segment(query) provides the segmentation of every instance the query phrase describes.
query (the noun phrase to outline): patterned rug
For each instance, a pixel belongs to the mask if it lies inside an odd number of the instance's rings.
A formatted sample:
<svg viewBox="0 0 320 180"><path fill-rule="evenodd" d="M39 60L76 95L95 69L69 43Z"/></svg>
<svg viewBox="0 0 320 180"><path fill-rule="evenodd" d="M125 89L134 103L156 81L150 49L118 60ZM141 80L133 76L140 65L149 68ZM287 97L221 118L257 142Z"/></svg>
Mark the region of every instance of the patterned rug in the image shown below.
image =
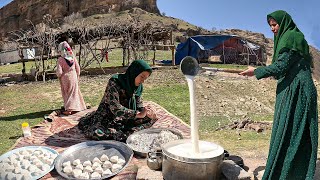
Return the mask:
<svg viewBox="0 0 320 180"><path fill-rule="evenodd" d="M54 149L61 153L67 148L71 146L82 142L89 141L80 132L77 126L79 118L90 112L96 110L96 108L92 108L69 116L57 116L51 113L52 122L44 121L38 125L32 128L32 136L27 138L22 138L18 139L16 143L12 149L19 148L25 146L35 145L46 146ZM156 123L151 128L167 128L174 129L182 134L186 138L190 138L190 127L178 118L167 111L159 105L153 102L145 102L145 106L146 106L155 110L158 119ZM138 168L146 165L146 161L145 159L134 156L128 166L121 172L111 179L136 179ZM64 179L54 170L40 179Z"/></svg>

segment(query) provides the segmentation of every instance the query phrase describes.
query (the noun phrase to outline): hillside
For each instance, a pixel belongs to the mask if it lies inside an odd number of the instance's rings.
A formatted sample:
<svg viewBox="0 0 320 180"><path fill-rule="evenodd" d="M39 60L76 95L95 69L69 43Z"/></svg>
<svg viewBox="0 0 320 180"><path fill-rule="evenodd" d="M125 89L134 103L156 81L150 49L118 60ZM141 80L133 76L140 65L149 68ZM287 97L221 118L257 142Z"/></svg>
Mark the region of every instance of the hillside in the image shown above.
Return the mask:
<svg viewBox="0 0 320 180"><path fill-rule="evenodd" d="M132 19L139 19L140 21L147 22L161 26L171 28L174 32L175 39L178 41L184 40L186 36L190 36L202 34L225 34L236 35L241 37L249 41L257 44L263 47L265 47L267 56L267 64L270 64L272 59L273 53L273 39L267 38L261 33L253 32L245 30L235 29L230 29L215 31L209 31L200 27L191 24L185 21L175 18L166 16L162 16L154 13L150 13L139 8L133 8L133 9L116 13L102 14L93 15L83 19L79 19L74 22L75 24L77 23L84 22L89 25L98 25L109 19L116 19L119 21L124 21ZM314 59L315 68L314 73L316 78L319 79L320 75L320 51L314 47L310 46L310 51Z"/></svg>
<svg viewBox="0 0 320 180"><path fill-rule="evenodd" d="M172 29L174 33L174 37L177 42L181 42L190 36L202 34L227 34L239 36L249 41L257 44L265 48L267 56L267 64L270 64L273 53L273 40L265 37L262 33L247 31L249 30L231 29L210 31L176 18L161 15L156 5L156 0L145 1L137 0L132 0L125 3L117 3L116 1L106 0L99 2L94 1L89 7L78 7L78 10L73 0L69 0L71 9L68 17L74 16L71 19L61 17L64 15L56 15L51 17L57 19L60 25L59 29L67 30L80 25L91 26L97 26L102 24L124 22L133 20L137 20L145 23L149 23L157 26L158 27L164 27ZM314 59L315 68L314 73L316 78L319 79L320 75L320 54L319 50L311 46L310 50ZM13 22L15 15L3 13L5 8L9 9L18 5L15 3L11 3L0 10L0 19L8 20L11 16L11 24ZM112 8L105 13L102 11L93 11L98 7L105 9L107 6ZM17 7L28 7L34 0L27 3L23 3ZM39 0L32 6L37 6L42 4L44 0ZM16 0L12 2L22 2L22 0ZM81 16L75 16L74 13L81 14ZM8 27L7 24L1 27ZM56 6L61 7L61 3ZM33 19L39 19L39 16ZM10 26L14 29L15 26ZM0 30L4 32L4 29ZM86 0L81 1L86 2Z"/></svg>

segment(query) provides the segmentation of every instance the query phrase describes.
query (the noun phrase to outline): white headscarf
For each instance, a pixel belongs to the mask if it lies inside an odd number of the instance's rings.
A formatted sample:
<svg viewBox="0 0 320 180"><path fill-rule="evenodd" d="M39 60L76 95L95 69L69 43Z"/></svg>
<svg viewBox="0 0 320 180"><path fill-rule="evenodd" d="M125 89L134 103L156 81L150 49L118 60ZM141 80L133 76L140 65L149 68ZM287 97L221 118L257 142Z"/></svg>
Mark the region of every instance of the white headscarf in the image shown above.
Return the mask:
<svg viewBox="0 0 320 180"><path fill-rule="evenodd" d="M69 63L72 63L73 65L74 57L73 52L69 44L65 41L64 41L60 43L58 47L58 50L61 56L62 57L67 60L71 62Z"/></svg>

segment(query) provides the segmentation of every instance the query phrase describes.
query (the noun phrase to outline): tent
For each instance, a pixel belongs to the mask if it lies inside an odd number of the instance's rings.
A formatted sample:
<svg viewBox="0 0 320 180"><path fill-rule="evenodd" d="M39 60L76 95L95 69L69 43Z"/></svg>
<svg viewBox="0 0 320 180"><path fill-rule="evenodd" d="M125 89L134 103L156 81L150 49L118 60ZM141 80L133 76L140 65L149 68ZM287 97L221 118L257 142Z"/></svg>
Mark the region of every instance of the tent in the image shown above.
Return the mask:
<svg viewBox="0 0 320 180"><path fill-rule="evenodd" d="M215 55L220 57L221 61L225 63L238 63L231 60L247 60L248 64L252 62L252 59L255 59L255 61L261 61L262 63L263 56L261 48L257 45L249 42L243 39L238 36L232 35L199 35L193 36L188 38L185 42L178 44L175 55L175 64L180 64L181 60L186 56L191 56L199 60L205 51L208 59L210 55ZM245 61L240 61L238 62L242 63Z"/></svg>

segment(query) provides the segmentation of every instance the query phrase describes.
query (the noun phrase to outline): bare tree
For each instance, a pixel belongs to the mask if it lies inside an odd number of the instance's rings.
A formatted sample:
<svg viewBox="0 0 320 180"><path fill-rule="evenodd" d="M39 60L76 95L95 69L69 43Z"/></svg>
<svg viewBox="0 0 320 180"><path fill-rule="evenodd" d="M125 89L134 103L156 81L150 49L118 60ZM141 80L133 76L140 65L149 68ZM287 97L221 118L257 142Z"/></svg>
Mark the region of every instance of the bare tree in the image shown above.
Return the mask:
<svg viewBox="0 0 320 180"><path fill-rule="evenodd" d="M79 48L78 57L81 68L84 69L91 65L95 61L104 72L101 62L102 63L108 52L109 52L114 48L122 48L124 56L123 59L127 58L127 66L133 59L147 59L148 53L154 50L154 42L161 40L166 39L168 35L168 30L157 26L157 24L149 24L140 20L139 16L130 18L125 21L121 21L116 18L114 19L104 19L98 24L85 23L79 19L78 19L82 14L74 14L67 18L62 26L59 26L57 22L53 20L50 15L45 15L43 18L43 22L35 26L29 21L31 28L27 30L23 30L12 32L14 42L19 44L19 48L28 47L39 48L40 55L34 57L36 70L37 71L36 80L38 74L42 74L43 81L45 81L46 72L54 70L56 63L52 63L52 50L56 48L59 40L64 35L73 40L74 44L78 44ZM119 39L118 43L115 47L111 47L110 42L114 39ZM51 59L51 63L44 60ZM126 65L124 61L122 65Z"/></svg>

